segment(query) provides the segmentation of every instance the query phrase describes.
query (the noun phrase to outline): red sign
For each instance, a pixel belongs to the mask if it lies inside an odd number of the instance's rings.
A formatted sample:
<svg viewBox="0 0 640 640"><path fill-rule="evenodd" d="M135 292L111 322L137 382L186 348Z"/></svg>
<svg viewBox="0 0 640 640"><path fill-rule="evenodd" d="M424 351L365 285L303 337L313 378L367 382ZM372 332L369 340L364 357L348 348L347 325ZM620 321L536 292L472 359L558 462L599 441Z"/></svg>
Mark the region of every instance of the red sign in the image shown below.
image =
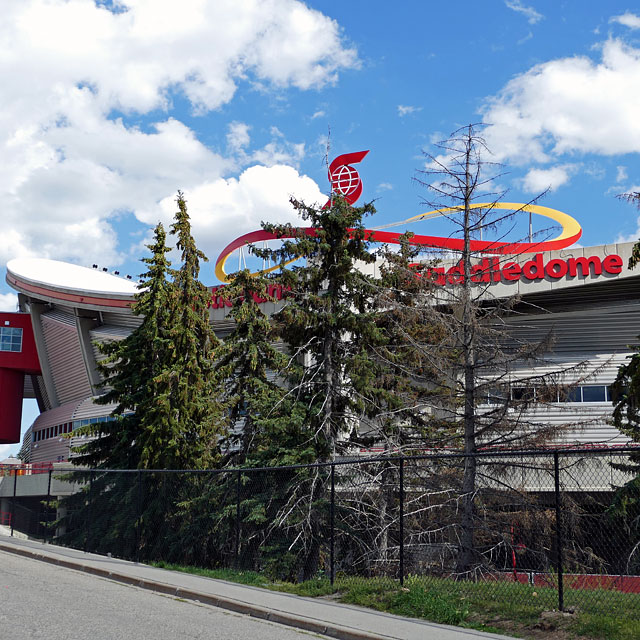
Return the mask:
<svg viewBox="0 0 640 640"><path fill-rule="evenodd" d="M558 280L565 277L579 277L598 276L604 273L616 275L621 273L623 261L619 255L611 254L602 259L597 256L582 257L565 259L557 258L544 262L542 253L537 253L532 259L520 264L512 261L501 263L498 257L485 258L479 263L471 266L471 281L478 284L485 283L511 282L523 279L527 281L534 281L546 279ZM463 264L461 262L449 268L441 267L426 268L422 273L432 278L437 285L458 284L464 282Z"/></svg>
<svg viewBox="0 0 640 640"><path fill-rule="evenodd" d="M225 287L224 285L213 287L211 291L211 300L209 304L210 307L215 309L233 306L233 301L223 296L223 291ZM284 292L289 289L280 285L268 285L266 292L269 298L259 296L254 293L252 297L257 304L261 304L267 302L271 298L275 300L281 300L284 296Z"/></svg>

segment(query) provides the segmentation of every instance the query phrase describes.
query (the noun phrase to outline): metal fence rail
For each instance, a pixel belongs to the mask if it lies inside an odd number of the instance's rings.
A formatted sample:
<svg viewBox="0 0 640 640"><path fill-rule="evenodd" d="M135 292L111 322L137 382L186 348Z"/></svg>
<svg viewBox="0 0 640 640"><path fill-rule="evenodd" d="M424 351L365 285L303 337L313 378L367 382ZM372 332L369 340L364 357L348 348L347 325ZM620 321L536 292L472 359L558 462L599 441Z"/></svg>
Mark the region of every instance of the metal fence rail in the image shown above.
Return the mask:
<svg viewBox="0 0 640 640"><path fill-rule="evenodd" d="M49 484L60 475L77 484L78 491L60 500L50 494L40 499L43 506L38 512L40 534L61 544L138 561L160 561L211 568L223 567L259 571L274 579L298 581L322 576L331 581L352 577L367 577L404 584L408 579L434 589L470 593L481 588L500 598L538 600L553 609L620 607L626 614L640 620L640 474L622 470L635 450L564 450L550 451L496 451L467 456L453 452L340 460L324 464L271 468L250 468L198 471L49 470ZM23 477L13 474L14 492L1 508L13 526L19 527ZM462 492L464 477L474 471L473 492Z"/></svg>

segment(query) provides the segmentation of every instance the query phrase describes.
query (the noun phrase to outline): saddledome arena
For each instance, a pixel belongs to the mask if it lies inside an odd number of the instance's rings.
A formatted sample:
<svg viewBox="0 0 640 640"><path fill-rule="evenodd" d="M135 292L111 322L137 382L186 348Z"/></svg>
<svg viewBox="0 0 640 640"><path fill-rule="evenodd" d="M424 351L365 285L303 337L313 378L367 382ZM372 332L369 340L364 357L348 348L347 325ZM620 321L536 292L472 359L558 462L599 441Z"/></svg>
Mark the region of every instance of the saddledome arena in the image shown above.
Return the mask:
<svg viewBox="0 0 640 640"><path fill-rule="evenodd" d="M73 431L86 423L106 421L114 406L94 404L102 383L96 364L101 357L97 343L125 338L141 321L131 310L137 283L109 272L46 259L18 259L8 262L6 280L19 294L19 312L0 314L0 443L19 443L22 398L36 398L40 413L23 438L23 453L28 463L64 462L69 459L70 449L80 443ZM629 345L637 344L640 324L640 269L633 271L626 268L634 243L623 243L528 254L517 257L477 259L473 278L497 298L518 294L520 315L512 330L514 336L534 340L554 331L554 344L547 358L559 368L587 360L591 375L565 398L532 410L527 419L547 424L570 422L581 426L565 433L554 446L576 446L621 447L630 441L608 423L612 412L608 387L614 380L619 366L631 352ZM218 336L224 337L234 325L229 315L230 303L220 297L219 287L213 287L209 319ZM460 276L455 266L438 268L433 275L443 284L454 283ZM270 315L281 305L282 291L273 286L274 302L262 302L264 311ZM374 452L376 448L359 452L364 455ZM522 378L532 372L522 369Z"/></svg>

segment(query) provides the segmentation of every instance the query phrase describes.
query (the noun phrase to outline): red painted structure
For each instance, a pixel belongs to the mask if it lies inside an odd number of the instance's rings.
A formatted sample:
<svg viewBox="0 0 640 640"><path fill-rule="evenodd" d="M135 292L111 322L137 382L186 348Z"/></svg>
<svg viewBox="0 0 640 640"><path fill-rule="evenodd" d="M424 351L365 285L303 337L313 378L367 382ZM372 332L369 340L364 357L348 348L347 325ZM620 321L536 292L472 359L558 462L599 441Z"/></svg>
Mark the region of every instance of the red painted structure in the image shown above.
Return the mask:
<svg viewBox="0 0 640 640"><path fill-rule="evenodd" d="M0 351L0 444L12 444L20 441L22 406L25 374L42 375L34 338L30 313L14 313L0 312L0 327L22 328L22 350L18 352Z"/></svg>

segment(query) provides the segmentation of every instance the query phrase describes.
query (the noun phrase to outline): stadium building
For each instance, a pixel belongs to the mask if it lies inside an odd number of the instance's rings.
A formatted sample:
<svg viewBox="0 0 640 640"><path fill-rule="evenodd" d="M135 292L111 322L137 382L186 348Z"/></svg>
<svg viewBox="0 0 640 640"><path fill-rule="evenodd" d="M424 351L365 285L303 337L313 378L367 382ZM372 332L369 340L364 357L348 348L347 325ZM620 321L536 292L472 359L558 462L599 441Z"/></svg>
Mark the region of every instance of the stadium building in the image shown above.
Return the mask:
<svg viewBox="0 0 640 640"><path fill-rule="evenodd" d="M105 271L44 259L18 259L8 262L6 280L19 294L19 312L0 314L0 443L16 443L20 438L22 398L36 398L41 413L23 437L23 454L30 463L68 461L70 449L79 441L71 435L82 424L105 421L114 407L93 402L100 391L101 379L95 363L101 358L97 343L122 339L142 321L131 312L136 282ZM512 332L532 341L553 330L555 338L548 360L561 368L585 361L591 375L565 398L536 409L535 420L547 423L573 423L581 426L564 433L562 444L621 446L629 441L607 423L612 411L608 389L640 332L640 271L631 271L626 266L634 243L627 243L526 254L508 260L489 257L476 261L473 278L495 297L520 296L519 310L526 315L526 329L521 315ZM217 334L223 337L232 327L229 302L220 297L219 287L213 287L210 320ZM434 276L444 284L453 283L461 276L455 265L436 269ZM265 313L273 313L279 303L263 302ZM276 286L271 293L281 299L281 293Z"/></svg>

